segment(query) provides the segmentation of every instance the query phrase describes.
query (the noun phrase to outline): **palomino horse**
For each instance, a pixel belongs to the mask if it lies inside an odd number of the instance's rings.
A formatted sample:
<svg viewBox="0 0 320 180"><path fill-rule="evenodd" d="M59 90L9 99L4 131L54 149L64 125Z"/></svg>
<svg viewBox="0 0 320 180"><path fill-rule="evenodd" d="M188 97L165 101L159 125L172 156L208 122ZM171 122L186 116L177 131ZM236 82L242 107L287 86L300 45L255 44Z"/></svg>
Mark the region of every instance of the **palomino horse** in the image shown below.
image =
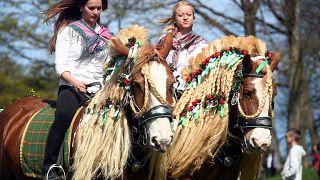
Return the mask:
<svg viewBox="0 0 320 180"><path fill-rule="evenodd" d="M164 46L157 49L153 46L147 43L147 36L142 34L140 39L138 33L145 33L146 30L141 27L135 26L119 32L122 36L112 41L110 48L116 47L119 42L126 44L130 49L128 58L123 57L118 63L110 78L89 104L78 113L71 131L74 138L70 144L76 143L70 150L74 156L73 163L74 179L91 179L99 176L108 179L113 179L123 175L124 171L128 162L135 154L130 151L136 147L132 146L142 136L138 133L142 131L144 144L140 145L153 147L155 151L165 152L170 145L172 140L172 133L170 124L172 111L170 106L174 100L172 95L171 85L173 82L173 74L166 64L164 60L172 46L172 36L168 36L167 40ZM0 114L0 179L33 179L24 174L20 163L21 143L23 133L31 117L41 109L47 106L51 103L36 97L27 97L17 100L8 106ZM128 49L122 48L113 50L121 53L114 55L118 58L120 54L128 55ZM139 42L128 42L128 38L133 34ZM136 119L132 121L126 114L127 109L130 109L130 115ZM142 46L137 50L138 45L142 42ZM33 177L41 178L41 174ZM133 165L137 169L137 163ZM134 53L138 51L138 56ZM139 137L134 137L137 133ZM42 154L39 158L43 158Z"/></svg>
<svg viewBox="0 0 320 180"><path fill-rule="evenodd" d="M267 149L271 142L271 134L273 111L272 106L275 90L273 82L273 72L279 61L279 56L267 52L265 45L262 41L252 36L242 37L226 36L211 43L194 58L189 59L189 66L182 71L186 81L186 89L174 108L173 112L179 124L174 135L173 143L169 151L165 154L156 154L150 159L155 159L151 165L152 173L148 176L155 179L232 179L241 179L245 180L256 179L260 165L261 153Z"/></svg>

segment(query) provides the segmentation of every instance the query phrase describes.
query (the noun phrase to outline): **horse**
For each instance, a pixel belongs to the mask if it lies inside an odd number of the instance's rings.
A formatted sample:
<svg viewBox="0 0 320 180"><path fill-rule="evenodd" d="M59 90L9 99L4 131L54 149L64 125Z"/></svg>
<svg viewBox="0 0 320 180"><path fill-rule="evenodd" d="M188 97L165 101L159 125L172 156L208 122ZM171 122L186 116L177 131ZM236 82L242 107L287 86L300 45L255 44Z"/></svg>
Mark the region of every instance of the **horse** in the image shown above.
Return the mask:
<svg viewBox="0 0 320 180"><path fill-rule="evenodd" d="M259 171L261 155L271 145L271 133L273 114L273 101L276 91L273 78L273 72L280 60L280 55L267 52L265 44L258 38L251 36L244 37L226 36L210 43L195 57L189 59L189 65L181 71L186 81L185 90L172 111L178 125L175 131L173 143L166 154L154 154L151 158L149 179L243 179L248 180L257 178Z"/></svg>
<svg viewBox="0 0 320 180"><path fill-rule="evenodd" d="M164 60L172 46L172 34L166 38L166 43L161 47L155 47L148 43L147 30L140 26L135 25L119 32L117 37L109 43L110 53L113 58L107 67L112 67L115 62L112 72L102 89L93 97L89 103L80 109L74 118L74 122L70 129L71 134L70 151L74 157L70 160L72 164L71 171L74 179L90 179L100 177L107 179L112 179L120 177L125 173L124 169L131 168L136 171L140 168L137 164L127 167L128 162L135 155L135 145L139 144L138 140L142 137L144 144L139 145L158 152L165 152L172 142L171 116L174 99L171 88L174 78L171 70ZM42 174L28 175L23 173L20 161L23 134L30 120L39 110L50 105L54 106L54 101L49 101L33 96L29 96L17 100L6 107L0 114L0 179L26 179L41 178ZM43 164L37 164L40 169ZM39 158L43 158L43 153Z"/></svg>

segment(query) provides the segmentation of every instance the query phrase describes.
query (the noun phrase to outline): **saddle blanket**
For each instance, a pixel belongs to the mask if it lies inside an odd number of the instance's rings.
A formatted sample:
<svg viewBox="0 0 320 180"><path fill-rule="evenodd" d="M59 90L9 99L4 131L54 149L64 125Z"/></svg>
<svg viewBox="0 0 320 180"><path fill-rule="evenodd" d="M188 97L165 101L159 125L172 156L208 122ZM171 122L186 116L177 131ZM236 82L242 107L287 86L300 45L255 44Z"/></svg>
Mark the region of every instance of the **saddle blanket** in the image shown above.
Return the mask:
<svg viewBox="0 0 320 180"><path fill-rule="evenodd" d="M42 178L42 169L47 135L55 117L55 107L50 105L41 109L37 112L30 118L26 127L24 130L20 147L20 163L24 174L29 177L38 178ZM70 167L69 161L70 153L71 133L73 122L75 118L74 118L65 136L63 147L63 158L61 158L60 164L69 169ZM76 118L77 112L75 116Z"/></svg>

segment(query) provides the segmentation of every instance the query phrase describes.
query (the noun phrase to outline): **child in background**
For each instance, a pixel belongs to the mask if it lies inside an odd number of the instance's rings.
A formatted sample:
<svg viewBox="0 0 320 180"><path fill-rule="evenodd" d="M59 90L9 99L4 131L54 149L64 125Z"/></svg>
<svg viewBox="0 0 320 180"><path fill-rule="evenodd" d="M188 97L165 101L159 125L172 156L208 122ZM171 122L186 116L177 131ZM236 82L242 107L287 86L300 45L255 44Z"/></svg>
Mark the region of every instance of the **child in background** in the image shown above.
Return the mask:
<svg viewBox="0 0 320 180"><path fill-rule="evenodd" d="M286 134L286 140L289 147L291 147L289 153L285 162L283 170L281 174L283 180L301 180L302 178L302 170L303 168L302 163L302 159L306 154L306 153L302 146L298 144L301 136L300 130L296 129L292 128L294 129L289 129Z"/></svg>

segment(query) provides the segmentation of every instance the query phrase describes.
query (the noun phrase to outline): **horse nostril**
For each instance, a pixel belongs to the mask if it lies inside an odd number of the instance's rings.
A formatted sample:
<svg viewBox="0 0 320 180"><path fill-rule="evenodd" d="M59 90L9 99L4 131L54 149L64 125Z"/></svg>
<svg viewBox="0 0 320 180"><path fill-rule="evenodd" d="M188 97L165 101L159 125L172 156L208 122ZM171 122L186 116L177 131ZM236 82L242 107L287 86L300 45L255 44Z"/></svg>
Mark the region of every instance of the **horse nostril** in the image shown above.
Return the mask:
<svg viewBox="0 0 320 180"><path fill-rule="evenodd" d="M271 149L269 148L268 144L265 143L261 145L261 149L264 153L265 152L269 150Z"/></svg>
<svg viewBox="0 0 320 180"><path fill-rule="evenodd" d="M151 142L152 140L152 143L156 144L154 145L159 145L158 141L157 140L157 136L153 136L155 137L152 137Z"/></svg>

